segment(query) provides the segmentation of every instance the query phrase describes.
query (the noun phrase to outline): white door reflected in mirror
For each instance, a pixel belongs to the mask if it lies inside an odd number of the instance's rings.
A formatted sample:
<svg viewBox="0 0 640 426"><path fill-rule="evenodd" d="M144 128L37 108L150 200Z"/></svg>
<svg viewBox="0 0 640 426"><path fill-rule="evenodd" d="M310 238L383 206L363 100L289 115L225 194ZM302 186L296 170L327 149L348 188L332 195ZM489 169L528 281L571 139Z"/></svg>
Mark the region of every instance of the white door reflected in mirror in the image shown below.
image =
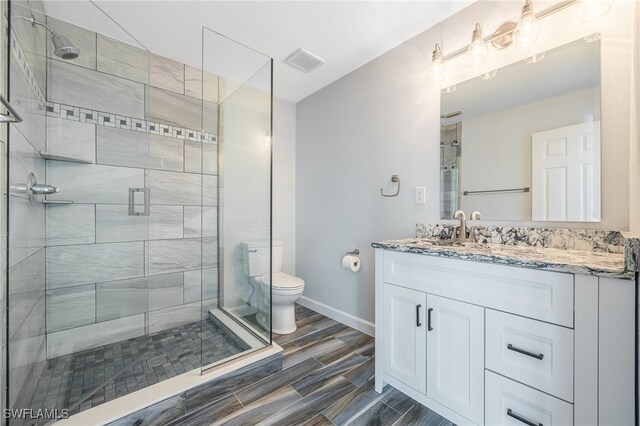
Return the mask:
<svg viewBox="0 0 640 426"><path fill-rule="evenodd" d="M600 221L600 121L594 121L558 128L532 134L532 221L577 221L596 222Z"/></svg>

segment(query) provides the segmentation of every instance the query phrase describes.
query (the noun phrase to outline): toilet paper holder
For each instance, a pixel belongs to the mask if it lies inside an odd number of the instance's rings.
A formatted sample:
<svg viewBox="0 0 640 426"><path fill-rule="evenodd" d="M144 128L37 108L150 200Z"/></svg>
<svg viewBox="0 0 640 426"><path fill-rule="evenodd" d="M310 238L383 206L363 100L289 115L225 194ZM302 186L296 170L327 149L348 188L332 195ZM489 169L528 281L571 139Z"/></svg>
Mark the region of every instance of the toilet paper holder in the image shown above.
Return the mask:
<svg viewBox="0 0 640 426"><path fill-rule="evenodd" d="M345 254L347 255L351 255L358 256L360 253L359 249L354 249L353 251L349 251Z"/></svg>

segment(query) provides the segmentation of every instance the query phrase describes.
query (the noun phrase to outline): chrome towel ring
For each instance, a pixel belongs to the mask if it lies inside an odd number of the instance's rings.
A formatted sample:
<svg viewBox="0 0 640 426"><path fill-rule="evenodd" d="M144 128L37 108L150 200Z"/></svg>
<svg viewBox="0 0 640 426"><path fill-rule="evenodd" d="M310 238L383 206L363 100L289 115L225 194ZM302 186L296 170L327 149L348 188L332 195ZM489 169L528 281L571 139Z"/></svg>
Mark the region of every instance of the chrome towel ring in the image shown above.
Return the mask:
<svg viewBox="0 0 640 426"><path fill-rule="evenodd" d="M393 194L386 194L384 193L382 187L380 190L381 195L384 197L394 197L398 195L400 190L400 180L398 175L392 175L391 180L393 183L397 183L398 184L396 192Z"/></svg>

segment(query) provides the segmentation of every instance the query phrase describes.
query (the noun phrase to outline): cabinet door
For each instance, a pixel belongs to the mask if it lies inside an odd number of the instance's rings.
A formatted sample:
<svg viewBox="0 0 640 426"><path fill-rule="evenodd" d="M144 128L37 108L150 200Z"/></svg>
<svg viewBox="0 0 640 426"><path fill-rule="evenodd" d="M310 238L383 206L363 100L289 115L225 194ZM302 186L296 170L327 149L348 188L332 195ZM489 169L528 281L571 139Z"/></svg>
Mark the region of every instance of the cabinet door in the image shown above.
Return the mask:
<svg viewBox="0 0 640 426"><path fill-rule="evenodd" d="M429 317L427 339L427 396L475 423L483 424L484 413L484 308L450 299L429 295L427 302Z"/></svg>
<svg viewBox="0 0 640 426"><path fill-rule="evenodd" d="M421 292L393 285L384 284L384 319L383 324L384 336L383 353L385 373L393 377L420 392L425 394L426 382L426 294Z"/></svg>

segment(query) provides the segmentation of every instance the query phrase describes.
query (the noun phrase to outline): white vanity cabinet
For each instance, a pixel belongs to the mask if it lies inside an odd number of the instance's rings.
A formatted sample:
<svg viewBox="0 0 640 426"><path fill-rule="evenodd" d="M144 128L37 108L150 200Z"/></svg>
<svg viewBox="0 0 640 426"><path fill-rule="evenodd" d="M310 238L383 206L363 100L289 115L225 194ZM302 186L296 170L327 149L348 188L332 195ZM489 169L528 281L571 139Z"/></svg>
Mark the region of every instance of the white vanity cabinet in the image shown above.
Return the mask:
<svg viewBox="0 0 640 426"><path fill-rule="evenodd" d="M383 325L384 329L383 358L385 371L404 383L420 392L424 393L426 389L426 347L427 336L424 331L426 327L424 323L426 307L426 294L422 292L392 285L384 285L384 299L383 303L384 317L388 319Z"/></svg>
<svg viewBox="0 0 640 426"><path fill-rule="evenodd" d="M431 316L427 324L427 397L445 406L476 423L482 423L483 416L484 370L484 309L479 306L429 294L427 298L427 309Z"/></svg>
<svg viewBox="0 0 640 426"><path fill-rule="evenodd" d="M376 388L379 393L387 383L457 424L557 425L630 425L634 423L635 285L633 281L540 270L378 249L376 253Z"/></svg>
<svg viewBox="0 0 640 426"><path fill-rule="evenodd" d="M404 384L438 402L455 409L466 417L481 422L483 413L484 355L484 313L482 307L437 296L391 284L385 284L383 290L384 332L383 353L384 371Z"/></svg>

